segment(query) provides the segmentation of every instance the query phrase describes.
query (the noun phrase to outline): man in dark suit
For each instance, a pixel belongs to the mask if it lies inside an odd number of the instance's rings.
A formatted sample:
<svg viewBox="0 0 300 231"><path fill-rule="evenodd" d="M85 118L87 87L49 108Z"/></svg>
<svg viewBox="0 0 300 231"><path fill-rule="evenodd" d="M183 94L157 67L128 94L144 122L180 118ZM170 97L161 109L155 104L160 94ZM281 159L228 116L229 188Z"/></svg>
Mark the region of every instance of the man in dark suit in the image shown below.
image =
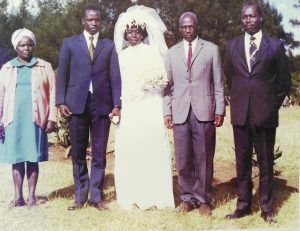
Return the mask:
<svg viewBox="0 0 300 231"><path fill-rule="evenodd" d="M278 111L290 87L291 81L287 59L284 48L280 40L271 38L261 31L262 16L262 12L258 5L253 3L247 3L242 8L241 20L245 31L245 33L229 41L226 47L224 66L224 70L226 77L226 81L230 91L231 122L233 127L236 161L238 192L237 208L233 213L226 215L227 219L235 219L251 214L252 192L253 187L251 175L252 167L252 151L254 146L257 156L260 174L259 193L259 201L262 212L261 215L268 223L275 223L276 221L272 212L273 165L274 159L274 149L276 129L278 125Z"/></svg>
<svg viewBox="0 0 300 231"><path fill-rule="evenodd" d="M90 194L88 204L100 210L108 208L104 200L102 191L106 161L106 150L109 133L110 119L108 115L113 116L119 116L121 103L120 100L121 84L118 60L112 40L99 38L99 30L101 25L100 12L98 6L88 5L83 10L82 17L83 33L71 37L65 38L60 53L57 85L56 102L61 114L69 119L70 135L72 150L73 175L75 187L75 203L68 207L68 210L74 210L82 208L88 197L88 191ZM86 159L86 150L89 140L89 132L91 136L92 157L90 178L89 176Z"/></svg>
<svg viewBox="0 0 300 231"><path fill-rule="evenodd" d="M166 60L166 69L168 73L169 81L169 85L165 91L164 99L164 117L166 126L173 129L175 150L176 164L178 175L179 196L182 201L178 207L176 208L177 212L188 212L199 207L199 211L201 215L211 215L211 183L213 175L213 160L215 151L216 133L216 127L222 126L225 113L224 82L222 78L221 63L218 47L214 44L198 37L198 20L196 15L191 12L184 12L179 19L179 29L184 40L169 49Z"/></svg>

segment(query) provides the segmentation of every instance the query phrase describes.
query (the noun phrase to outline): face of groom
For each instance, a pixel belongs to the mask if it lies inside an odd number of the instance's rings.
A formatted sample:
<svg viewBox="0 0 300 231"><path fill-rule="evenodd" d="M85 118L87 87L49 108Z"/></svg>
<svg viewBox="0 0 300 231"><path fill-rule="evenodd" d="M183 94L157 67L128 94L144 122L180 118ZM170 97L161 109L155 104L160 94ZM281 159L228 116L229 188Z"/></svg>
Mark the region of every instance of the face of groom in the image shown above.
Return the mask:
<svg viewBox="0 0 300 231"><path fill-rule="evenodd" d="M96 10L91 10L89 9L85 11L85 14L83 18L82 19L82 24L84 28L89 34L93 35L97 33L100 29L101 23L100 12Z"/></svg>

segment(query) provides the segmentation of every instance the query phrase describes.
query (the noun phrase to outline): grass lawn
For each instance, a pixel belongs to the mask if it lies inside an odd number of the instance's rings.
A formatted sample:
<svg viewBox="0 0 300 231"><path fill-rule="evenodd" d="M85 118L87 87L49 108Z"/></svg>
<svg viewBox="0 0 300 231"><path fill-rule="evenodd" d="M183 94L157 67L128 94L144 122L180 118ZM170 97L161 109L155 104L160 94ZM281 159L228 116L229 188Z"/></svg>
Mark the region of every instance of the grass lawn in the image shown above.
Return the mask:
<svg viewBox="0 0 300 231"><path fill-rule="evenodd" d="M114 230L127 231L125 230L178 231L220 230L256 229L263 230L270 229L299 230L299 163L300 141L300 107L295 107L280 109L280 125L277 130L276 147L279 146L283 154L277 161L275 167L276 173L275 180L274 199L275 211L278 223L273 225L266 224L260 217L260 210L258 204L258 179L254 177L254 190L253 211L252 215L236 220L225 220L224 216L235 209L236 199L235 170L235 164L233 148L233 138L231 126L229 120L229 113L222 128L217 129L217 145L215 159L215 170L213 186L215 208L211 217L200 216L197 210L186 214L178 214L172 209L167 209L151 211L143 211L135 208L129 211L121 211L116 201L113 170L114 160L113 152L114 138L114 127L112 126L107 156L108 160L104 191L111 210L102 212L90 207L85 207L78 211L67 211L67 206L73 202L73 185L71 160L64 160L64 150L58 146L50 144L50 160L40 164L40 174L37 189L39 207L30 210L25 207L8 209L8 205L14 194L10 165L0 164L0 230L24 231L49 230L61 231L66 230L78 231L86 230L91 231ZM174 173L174 191L176 200L178 204L176 173ZM24 183L24 196L27 197L27 179Z"/></svg>

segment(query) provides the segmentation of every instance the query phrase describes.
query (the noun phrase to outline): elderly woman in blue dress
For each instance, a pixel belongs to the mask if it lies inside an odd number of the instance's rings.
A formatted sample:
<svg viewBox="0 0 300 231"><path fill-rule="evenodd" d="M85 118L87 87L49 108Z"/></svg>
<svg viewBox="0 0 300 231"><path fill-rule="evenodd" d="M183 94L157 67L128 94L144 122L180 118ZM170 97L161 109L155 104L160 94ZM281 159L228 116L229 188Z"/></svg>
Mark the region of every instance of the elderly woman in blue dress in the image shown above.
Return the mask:
<svg viewBox="0 0 300 231"><path fill-rule="evenodd" d="M27 207L33 207L37 205L35 192L39 173L39 162L48 160L48 146L47 133L54 130L56 118L55 95L55 75L50 63L38 58L34 57L33 53L36 45L36 40L35 35L29 30L24 28L15 31L12 36L12 43L17 54L17 57L4 64L0 72L0 130L1 134L0 151L0 162L12 164L12 172L15 194L14 199L10 202L9 207L16 207L26 205L23 194L23 184L25 173L27 177L29 189L27 203Z"/></svg>

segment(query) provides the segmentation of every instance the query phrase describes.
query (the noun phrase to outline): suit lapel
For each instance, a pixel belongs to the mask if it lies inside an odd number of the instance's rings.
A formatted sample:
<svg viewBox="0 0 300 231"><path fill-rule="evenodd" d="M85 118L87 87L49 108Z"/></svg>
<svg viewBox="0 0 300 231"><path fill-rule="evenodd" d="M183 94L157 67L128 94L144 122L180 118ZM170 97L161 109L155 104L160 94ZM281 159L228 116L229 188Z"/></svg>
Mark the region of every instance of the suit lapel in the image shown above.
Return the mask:
<svg viewBox="0 0 300 231"><path fill-rule="evenodd" d="M89 57L90 57L88 49L87 43L83 34L83 33L79 35L78 39L79 45L80 43L79 47L81 48L82 52L83 53L87 55Z"/></svg>
<svg viewBox="0 0 300 231"><path fill-rule="evenodd" d="M94 55L94 59L96 59L98 55L99 55L101 51L105 46L105 41L100 39L99 37L98 39L95 50Z"/></svg>
<svg viewBox="0 0 300 231"><path fill-rule="evenodd" d="M204 45L204 43L202 39L198 39L198 41L197 41L195 49L192 54L192 60L191 64L192 66L196 58L202 49Z"/></svg>
<svg viewBox="0 0 300 231"><path fill-rule="evenodd" d="M242 35L238 37L237 43L236 46L237 44L237 49L236 49L238 52L240 57L239 58L237 57L240 61L241 59L241 63L248 72L249 70L246 57L245 48L244 35Z"/></svg>
<svg viewBox="0 0 300 231"><path fill-rule="evenodd" d="M182 61L185 65L187 68L187 59L185 54L183 41L181 42L177 45L177 49L180 57L182 60Z"/></svg>
<svg viewBox="0 0 300 231"><path fill-rule="evenodd" d="M267 37L263 34L259 48L257 55L256 62L253 64L252 69L252 73L254 70L256 65L262 57L267 51L269 47L269 41L268 37Z"/></svg>

